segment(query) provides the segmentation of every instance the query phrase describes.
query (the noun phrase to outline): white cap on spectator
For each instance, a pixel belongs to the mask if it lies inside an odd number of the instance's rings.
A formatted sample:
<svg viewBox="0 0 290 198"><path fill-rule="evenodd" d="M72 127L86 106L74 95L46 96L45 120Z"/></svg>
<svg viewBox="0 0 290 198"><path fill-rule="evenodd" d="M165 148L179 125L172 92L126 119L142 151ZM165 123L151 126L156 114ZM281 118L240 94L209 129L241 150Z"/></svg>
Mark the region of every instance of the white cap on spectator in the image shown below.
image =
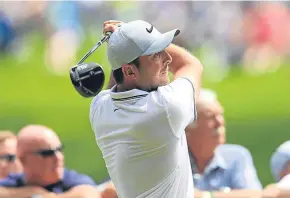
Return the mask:
<svg viewBox="0 0 290 198"><path fill-rule="evenodd" d="M155 28L147 22L141 20L137 20L127 23L122 23L120 27L111 35L108 42L107 53L108 59L110 63L113 70L120 69L122 65L127 64L131 62L140 56L150 55L161 51L168 47L173 40L180 32L177 28L173 30L162 34Z"/></svg>
<svg viewBox="0 0 290 198"><path fill-rule="evenodd" d="M273 154L271 158L271 168L272 174L275 180L278 181L280 180L280 175L281 173L284 169L288 162L290 162L290 141L287 141L285 142L279 146Z"/></svg>

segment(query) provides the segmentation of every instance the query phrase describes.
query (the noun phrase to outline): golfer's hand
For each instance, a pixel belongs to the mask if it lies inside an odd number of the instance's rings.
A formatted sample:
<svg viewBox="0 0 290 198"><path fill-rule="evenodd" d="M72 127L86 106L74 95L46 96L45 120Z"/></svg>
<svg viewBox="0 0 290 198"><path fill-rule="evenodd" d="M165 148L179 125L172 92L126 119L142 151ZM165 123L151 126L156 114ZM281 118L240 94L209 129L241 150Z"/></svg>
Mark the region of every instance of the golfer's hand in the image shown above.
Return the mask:
<svg viewBox="0 0 290 198"><path fill-rule="evenodd" d="M107 32L112 32L112 33L119 27L121 23L123 23L122 21L110 20L109 21L105 21L103 24L103 32L104 36Z"/></svg>

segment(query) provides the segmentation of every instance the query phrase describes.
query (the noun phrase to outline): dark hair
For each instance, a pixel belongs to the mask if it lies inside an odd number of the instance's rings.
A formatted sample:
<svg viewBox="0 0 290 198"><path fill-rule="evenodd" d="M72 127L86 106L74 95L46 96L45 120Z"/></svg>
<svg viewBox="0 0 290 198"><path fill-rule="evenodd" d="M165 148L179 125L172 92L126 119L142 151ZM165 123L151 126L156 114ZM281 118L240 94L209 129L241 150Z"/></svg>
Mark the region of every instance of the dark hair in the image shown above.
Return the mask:
<svg viewBox="0 0 290 198"><path fill-rule="evenodd" d="M122 69L123 68L120 68L113 71L113 76L116 82L116 84L122 84L124 80L124 75ZM134 64L138 69L140 65L139 58L138 56L137 58L132 61L133 62L127 63L130 64Z"/></svg>

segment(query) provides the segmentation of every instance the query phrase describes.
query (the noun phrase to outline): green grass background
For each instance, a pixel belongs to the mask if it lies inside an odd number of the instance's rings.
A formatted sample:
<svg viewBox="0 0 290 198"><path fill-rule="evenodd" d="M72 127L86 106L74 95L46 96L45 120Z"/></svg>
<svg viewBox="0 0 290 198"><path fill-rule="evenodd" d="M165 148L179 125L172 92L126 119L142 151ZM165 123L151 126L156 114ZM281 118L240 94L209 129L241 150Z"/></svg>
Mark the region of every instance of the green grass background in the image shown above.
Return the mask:
<svg viewBox="0 0 290 198"><path fill-rule="evenodd" d="M48 72L44 65L44 51L45 45L44 40L39 35L35 34L28 37L29 45L34 47L30 49L31 56L25 61L21 61L11 56L0 58L0 129L9 129L17 132L22 127L27 124L34 123L47 125L56 131L65 145L65 155L67 167L86 173L93 177L96 181L100 181L107 177L107 172L101 154L95 143L94 136L89 124L89 106L91 99L86 99L79 96L71 85L69 76L55 76ZM227 79L220 83L210 83L204 79L203 86L215 90L225 109L225 114L227 125L227 142L244 145L251 151L261 182L265 185L273 181L269 167L269 159L271 154L278 145L290 137L290 88L290 68L286 65L274 73L270 73L260 76L251 76L239 70L233 71ZM86 62L97 62L104 66L108 80L109 70L108 63L106 59L105 46L101 46ZM78 53L79 60L87 52L98 38L88 39Z"/></svg>

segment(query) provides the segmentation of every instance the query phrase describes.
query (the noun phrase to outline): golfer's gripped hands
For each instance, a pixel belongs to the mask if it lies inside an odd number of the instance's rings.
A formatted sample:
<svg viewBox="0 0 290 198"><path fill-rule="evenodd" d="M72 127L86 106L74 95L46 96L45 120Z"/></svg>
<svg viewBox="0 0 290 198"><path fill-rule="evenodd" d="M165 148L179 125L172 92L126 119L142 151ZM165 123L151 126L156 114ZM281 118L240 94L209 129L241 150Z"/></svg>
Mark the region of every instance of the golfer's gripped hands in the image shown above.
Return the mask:
<svg viewBox="0 0 290 198"><path fill-rule="evenodd" d="M122 21L112 20L107 20L109 21L105 21L103 24L103 32L104 36L107 32L112 32L112 33L123 23Z"/></svg>

